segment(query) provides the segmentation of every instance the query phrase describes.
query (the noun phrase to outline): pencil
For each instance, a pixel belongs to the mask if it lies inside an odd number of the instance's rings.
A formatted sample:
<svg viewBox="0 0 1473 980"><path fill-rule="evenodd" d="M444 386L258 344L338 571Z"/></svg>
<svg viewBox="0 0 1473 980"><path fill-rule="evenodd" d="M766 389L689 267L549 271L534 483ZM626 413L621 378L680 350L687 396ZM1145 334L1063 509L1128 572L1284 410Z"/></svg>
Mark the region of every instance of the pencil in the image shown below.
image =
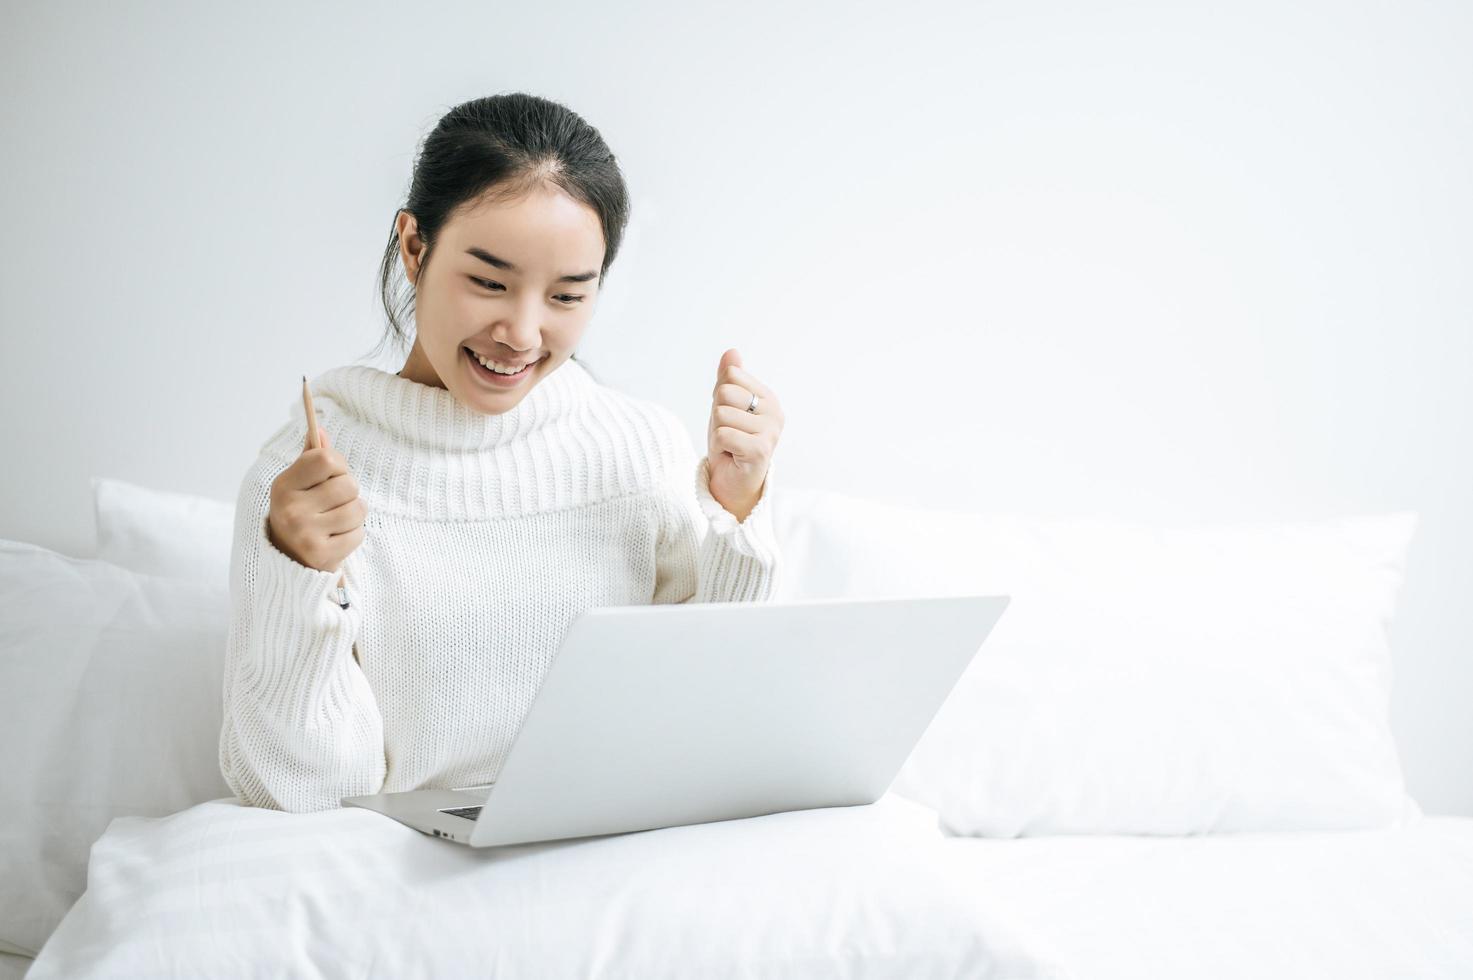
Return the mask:
<svg viewBox="0 0 1473 980"><path fill-rule="evenodd" d="M304 407L308 432L308 442L313 449L321 449L322 445L309 386L305 374L302 377L302 388ZM338 585L338 594L337 602L343 608L347 608L349 604L345 584L345 571L340 577Z"/></svg>
<svg viewBox="0 0 1473 980"><path fill-rule="evenodd" d="M308 431L308 442L312 448L322 448L314 408L310 391L305 374L302 376L303 390L303 399Z"/></svg>

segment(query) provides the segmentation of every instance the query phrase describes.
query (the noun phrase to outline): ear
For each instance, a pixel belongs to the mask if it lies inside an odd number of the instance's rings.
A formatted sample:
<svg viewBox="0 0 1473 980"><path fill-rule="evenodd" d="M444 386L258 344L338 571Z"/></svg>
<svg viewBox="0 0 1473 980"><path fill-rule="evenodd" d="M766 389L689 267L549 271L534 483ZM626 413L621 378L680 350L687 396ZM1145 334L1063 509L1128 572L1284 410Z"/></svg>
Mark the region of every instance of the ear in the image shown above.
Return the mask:
<svg viewBox="0 0 1473 980"><path fill-rule="evenodd" d="M395 228L399 239L400 257L411 285L416 286L421 269L424 256L424 242L418 231L417 219L410 211L401 208L396 217Z"/></svg>

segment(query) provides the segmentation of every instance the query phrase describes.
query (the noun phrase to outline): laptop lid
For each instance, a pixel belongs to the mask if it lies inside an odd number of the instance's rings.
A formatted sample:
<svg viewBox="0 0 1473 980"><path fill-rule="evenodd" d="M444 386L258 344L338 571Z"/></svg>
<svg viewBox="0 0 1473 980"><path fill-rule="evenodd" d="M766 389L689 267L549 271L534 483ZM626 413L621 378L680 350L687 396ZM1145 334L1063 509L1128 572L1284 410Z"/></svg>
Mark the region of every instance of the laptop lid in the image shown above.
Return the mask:
<svg viewBox="0 0 1473 980"><path fill-rule="evenodd" d="M1009 596L949 596L918 598L840 599L591 607L571 622L470 833L471 846L488 846L635 831L818 807L869 804L881 797L1010 601Z"/></svg>

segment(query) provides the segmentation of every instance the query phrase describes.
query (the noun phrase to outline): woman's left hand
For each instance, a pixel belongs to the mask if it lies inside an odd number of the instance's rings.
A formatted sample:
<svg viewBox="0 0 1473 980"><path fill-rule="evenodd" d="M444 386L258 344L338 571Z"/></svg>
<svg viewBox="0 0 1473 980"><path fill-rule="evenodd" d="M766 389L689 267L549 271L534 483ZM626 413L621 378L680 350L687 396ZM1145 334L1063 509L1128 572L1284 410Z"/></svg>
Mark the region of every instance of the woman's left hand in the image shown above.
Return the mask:
<svg viewBox="0 0 1473 980"><path fill-rule="evenodd" d="M739 352L730 348L722 356L719 364L708 433L708 454L709 486L712 497L739 521L744 521L759 499L784 422L781 406L772 390L742 368ZM758 402L753 411L746 411L755 394Z"/></svg>

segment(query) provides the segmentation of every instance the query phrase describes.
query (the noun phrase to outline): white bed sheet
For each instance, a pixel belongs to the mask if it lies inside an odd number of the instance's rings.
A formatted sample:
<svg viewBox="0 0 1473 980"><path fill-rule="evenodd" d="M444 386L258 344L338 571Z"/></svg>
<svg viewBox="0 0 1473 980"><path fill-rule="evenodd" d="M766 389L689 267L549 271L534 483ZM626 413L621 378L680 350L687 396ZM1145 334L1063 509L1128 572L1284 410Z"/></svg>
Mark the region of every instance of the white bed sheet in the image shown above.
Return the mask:
<svg viewBox="0 0 1473 980"><path fill-rule="evenodd" d="M0 980L22 980L33 962L32 958L12 953L0 951Z"/></svg>
<svg viewBox="0 0 1473 980"><path fill-rule="evenodd" d="M373 976L1004 978L1011 980L1218 980L1473 979L1473 818L1428 816L1397 830L1161 837L1077 835L1013 839L947 838L938 831L934 811L891 794L873 806L805 811L640 833L476 851L433 839L368 811L350 808L300 816L213 800L169 817L116 819L92 850L88 888L41 952L26 980L55 977L288 975Z"/></svg>
<svg viewBox="0 0 1473 980"><path fill-rule="evenodd" d="M816 809L619 835L476 850L429 837L368 810L348 808L296 815L216 799L163 818L115 818L91 849L87 890L48 939L26 980L225 976L603 978L825 978L1070 980L1045 959L1028 952L1039 943L1016 931L1005 902L965 893L948 871L946 843L934 810L889 794L870 806Z"/></svg>
<svg viewBox="0 0 1473 980"><path fill-rule="evenodd" d="M947 838L952 872L987 906L1004 896L1041 946L1035 949L1077 980L1140 980L1144 978L1254 980L1470 980L1473 976L1473 817L1426 816L1400 830L1297 833L1262 833L1175 837L1077 835L1013 839Z"/></svg>

